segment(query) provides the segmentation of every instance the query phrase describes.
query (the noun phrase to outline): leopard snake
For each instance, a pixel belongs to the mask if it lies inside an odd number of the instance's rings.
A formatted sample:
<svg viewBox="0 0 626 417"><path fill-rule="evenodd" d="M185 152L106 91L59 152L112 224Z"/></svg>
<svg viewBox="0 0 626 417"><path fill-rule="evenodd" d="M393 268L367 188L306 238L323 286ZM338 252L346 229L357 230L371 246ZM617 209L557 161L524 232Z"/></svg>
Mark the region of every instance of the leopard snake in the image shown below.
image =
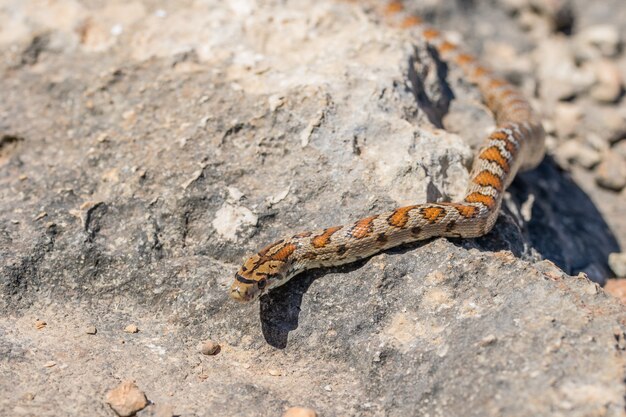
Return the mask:
<svg viewBox="0 0 626 417"><path fill-rule="evenodd" d="M488 108L495 114L496 128L484 141L474 159L468 187L462 200L457 202L427 203L407 206L361 219L351 224L296 234L270 244L246 260L237 273L229 293L234 300L245 302L254 300L269 289L282 285L294 276L308 269L346 264L371 256L381 251L406 243L440 236L468 238L481 236L489 232L497 219L504 192L518 171L532 169L540 163L544 155L544 132L539 118L523 95L507 81L497 77L472 56L461 51L459 46L449 41L436 30L423 23L421 19L406 12L401 2L395 1L386 5L383 16L391 24L409 29L422 38L445 61L458 65L468 80L477 86Z"/></svg>

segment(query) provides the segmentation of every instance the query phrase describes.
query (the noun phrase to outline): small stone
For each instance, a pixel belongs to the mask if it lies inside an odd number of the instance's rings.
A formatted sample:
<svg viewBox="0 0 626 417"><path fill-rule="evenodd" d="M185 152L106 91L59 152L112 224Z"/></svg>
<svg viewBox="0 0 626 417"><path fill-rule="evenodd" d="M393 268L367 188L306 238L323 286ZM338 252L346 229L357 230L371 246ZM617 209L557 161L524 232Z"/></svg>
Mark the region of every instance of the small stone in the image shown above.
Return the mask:
<svg viewBox="0 0 626 417"><path fill-rule="evenodd" d="M47 361L43 366L47 368L55 367L56 363L55 361Z"/></svg>
<svg viewBox="0 0 626 417"><path fill-rule="evenodd" d="M281 376L282 374L283 373L279 370L275 369L269 369L268 371L269 375L274 376Z"/></svg>
<svg viewBox="0 0 626 417"><path fill-rule="evenodd" d="M97 330L95 326L91 325L85 328L85 333L91 335L95 335L97 332Z"/></svg>
<svg viewBox="0 0 626 417"><path fill-rule="evenodd" d="M594 72L584 70L578 67L575 61L571 45L563 38L551 38L541 43L537 49L533 52L533 57L538 69L537 72L540 83L540 87L539 92L541 97L549 103L570 99L589 89L595 80Z"/></svg>
<svg viewBox="0 0 626 417"><path fill-rule="evenodd" d="M290 407L283 415L283 417L317 417L317 414L315 410L309 408L297 407Z"/></svg>
<svg viewBox="0 0 626 417"><path fill-rule="evenodd" d="M485 336L479 343L480 346L484 347L495 343L497 340L496 336L492 334L488 334L490 335Z"/></svg>
<svg viewBox="0 0 626 417"><path fill-rule="evenodd" d="M24 181L28 179L28 176L24 174L20 174L22 175L19 175L18 179L21 181Z"/></svg>
<svg viewBox="0 0 626 417"><path fill-rule="evenodd" d="M626 159L626 140L623 140L619 142L612 148L612 151L618 154L623 158Z"/></svg>
<svg viewBox="0 0 626 417"><path fill-rule="evenodd" d="M47 214L44 210L44 212L40 212L34 219L36 221L41 219L47 216Z"/></svg>
<svg viewBox="0 0 626 417"><path fill-rule="evenodd" d="M604 59L605 60L597 60L590 63L591 69L594 73L596 77L596 83L591 87L590 94L592 98L601 103L612 103L617 101L621 95L623 81L619 69L616 64L608 60Z"/></svg>
<svg viewBox="0 0 626 417"><path fill-rule="evenodd" d="M214 355L220 352L220 346L219 344L209 340L206 341L202 342L200 346L200 352L204 355Z"/></svg>
<svg viewBox="0 0 626 417"><path fill-rule="evenodd" d="M616 277L621 278L626 278L626 252L619 253L613 253L609 254L608 261L610 268L615 273Z"/></svg>
<svg viewBox="0 0 626 417"><path fill-rule="evenodd" d="M595 177L597 184L604 188L620 192L626 185L626 160L620 155L613 151L609 151L604 156L602 161L597 168Z"/></svg>
<svg viewBox="0 0 626 417"><path fill-rule="evenodd" d="M579 126L582 119L583 114L581 109L578 105L570 103L559 103L555 106L554 117L554 124L558 137L563 138L567 138L572 136L579 130Z"/></svg>
<svg viewBox="0 0 626 417"><path fill-rule="evenodd" d="M107 393L106 397L106 401L117 414L122 417L131 416L146 407L148 403L146 396L132 381L124 381L118 386Z"/></svg>
<svg viewBox="0 0 626 417"><path fill-rule="evenodd" d="M129 333L138 333L139 331L138 327L134 324L129 324L124 328L124 332Z"/></svg>
<svg viewBox="0 0 626 417"><path fill-rule="evenodd" d="M31 401L35 398L35 394L31 392L27 392L22 395L22 399L26 401Z"/></svg>
<svg viewBox="0 0 626 417"><path fill-rule="evenodd" d="M576 140L569 140L557 147L554 152L556 162L564 169L567 169L572 162L585 168L590 169L597 165L601 159L600 153L588 145L581 143Z"/></svg>
<svg viewBox="0 0 626 417"><path fill-rule="evenodd" d="M330 385L325 385L323 388L324 390L328 392L332 392L332 386Z"/></svg>
<svg viewBox="0 0 626 417"><path fill-rule="evenodd" d="M577 35L575 40L577 44L579 52L584 58L591 59L601 56L610 57L615 56L619 50L620 38L618 28L609 24L601 24L588 27L584 29Z"/></svg>
<svg viewBox="0 0 626 417"><path fill-rule="evenodd" d="M45 321L37 319L34 324L35 328L39 330L42 329L47 326L47 323Z"/></svg>
<svg viewBox="0 0 626 417"><path fill-rule="evenodd" d="M626 305L626 279L608 279L603 289L609 294L619 299L622 303Z"/></svg>

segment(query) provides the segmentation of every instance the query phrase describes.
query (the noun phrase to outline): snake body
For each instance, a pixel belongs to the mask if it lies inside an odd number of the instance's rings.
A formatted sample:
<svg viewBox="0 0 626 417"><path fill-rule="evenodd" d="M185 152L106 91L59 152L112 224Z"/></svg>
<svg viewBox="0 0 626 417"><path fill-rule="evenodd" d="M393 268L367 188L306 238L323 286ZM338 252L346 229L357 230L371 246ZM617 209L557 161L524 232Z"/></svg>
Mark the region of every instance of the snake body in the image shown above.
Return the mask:
<svg viewBox="0 0 626 417"><path fill-rule="evenodd" d="M544 157L544 131L538 117L522 94L508 82L495 76L472 56L462 52L458 46L448 41L436 30L423 23L418 17L407 14L399 1L387 4L384 17L392 23L412 30L436 50L443 60L458 65L467 79L478 87L486 104L495 115L497 127L484 141L474 159L469 183L463 199L457 202L427 203L407 206L361 219L351 224L300 233L271 243L245 261L237 273L230 289L230 297L238 301L252 301L270 289L282 285L294 276L308 269L347 264L402 244L440 236L468 238L481 236L489 232L497 219L505 188L509 186L518 171L535 168Z"/></svg>

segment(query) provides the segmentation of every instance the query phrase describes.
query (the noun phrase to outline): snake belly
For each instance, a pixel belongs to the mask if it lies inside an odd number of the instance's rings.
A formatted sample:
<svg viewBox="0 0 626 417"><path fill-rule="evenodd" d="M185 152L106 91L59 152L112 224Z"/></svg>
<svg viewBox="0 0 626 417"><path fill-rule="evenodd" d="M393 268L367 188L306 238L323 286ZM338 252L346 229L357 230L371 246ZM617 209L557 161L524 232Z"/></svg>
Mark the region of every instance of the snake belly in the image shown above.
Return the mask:
<svg viewBox="0 0 626 417"><path fill-rule="evenodd" d="M407 14L401 2L388 3L382 14L384 20L393 25L406 28L426 41L444 61L458 65L467 79L478 87L487 106L494 113L497 127L483 142L474 159L468 187L462 200L457 202L431 203L411 205L361 219L349 224L296 234L271 243L247 259L236 274L228 295L235 300L245 302L254 300L270 289L281 285L300 272L314 268L341 265L371 256L379 252L402 244L440 236L467 238L478 237L489 232L497 219L504 191L511 183L517 172L534 168L543 160L545 134L539 118L523 95L508 82L496 76L472 56L461 51L457 45L448 41L436 30L423 23L419 17Z"/></svg>

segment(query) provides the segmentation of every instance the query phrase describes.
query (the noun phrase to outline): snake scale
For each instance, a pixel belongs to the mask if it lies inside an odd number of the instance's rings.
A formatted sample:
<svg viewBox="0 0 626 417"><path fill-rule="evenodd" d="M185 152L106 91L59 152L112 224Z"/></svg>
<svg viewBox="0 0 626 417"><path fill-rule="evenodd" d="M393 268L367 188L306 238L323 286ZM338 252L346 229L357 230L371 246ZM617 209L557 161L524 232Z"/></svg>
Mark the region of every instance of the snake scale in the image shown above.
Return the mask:
<svg viewBox="0 0 626 417"><path fill-rule="evenodd" d="M296 234L270 244L245 261L237 273L230 289L231 298L244 302L255 300L263 293L286 282L294 276L308 269L346 264L371 256L379 252L402 244L439 236L469 238L481 236L489 232L497 219L504 192L518 171L532 169L540 163L544 155L544 132L539 118L523 95L507 81L497 77L472 56L461 51L459 46L449 41L436 30L423 23L421 19L406 12L402 3L395 1L386 5L383 15L388 22L412 30L434 49L443 60L459 66L467 80L477 86L487 106L495 114L496 128L484 141L474 159L469 184L462 201L410 205L361 219L351 224Z"/></svg>

